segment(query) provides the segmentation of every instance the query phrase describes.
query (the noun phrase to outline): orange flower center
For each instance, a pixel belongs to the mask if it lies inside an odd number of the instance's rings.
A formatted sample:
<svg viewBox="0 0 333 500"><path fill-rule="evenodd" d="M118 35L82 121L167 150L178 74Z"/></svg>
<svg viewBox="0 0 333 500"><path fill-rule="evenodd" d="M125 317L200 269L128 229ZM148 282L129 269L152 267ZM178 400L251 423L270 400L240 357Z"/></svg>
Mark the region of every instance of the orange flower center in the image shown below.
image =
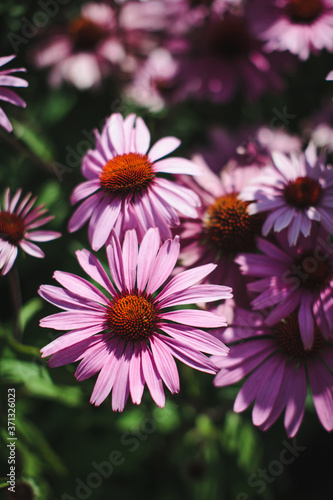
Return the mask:
<svg viewBox="0 0 333 500"><path fill-rule="evenodd" d="M207 218L203 236L207 242L221 252L234 255L240 252L247 252L255 249L255 238L260 234L262 225L264 218L262 214L249 215L248 208L250 202L238 200L238 193L231 193L224 196L217 198L213 204L207 210Z"/></svg>
<svg viewBox="0 0 333 500"><path fill-rule="evenodd" d="M21 217L13 213L7 212L0 212L0 238L1 238L13 244L17 245L19 241L23 238L25 231L25 225Z"/></svg>
<svg viewBox="0 0 333 500"><path fill-rule="evenodd" d="M154 173L152 169L152 164L146 155L135 153L129 153L114 157L105 164L100 175L101 186L107 191L125 196L129 194L140 193L149 187L154 177Z"/></svg>
<svg viewBox="0 0 333 500"><path fill-rule="evenodd" d="M317 353L322 347L324 343L324 340L317 325L315 325L314 340L313 344L310 350L305 350L303 344L300 333L297 314L293 314L276 325L275 330L275 337L280 348L288 355L296 359L302 359L311 357Z"/></svg>
<svg viewBox="0 0 333 500"><path fill-rule="evenodd" d="M98 44L105 39L108 35L108 31L104 29L100 26L92 21L86 18L82 17L78 17L71 22L68 27L68 32L72 39L74 44L74 48L79 51L82 50L94 50Z"/></svg>
<svg viewBox="0 0 333 500"><path fill-rule="evenodd" d="M317 19L322 12L323 8L322 0L290 0L286 6L286 10L287 14L292 22L302 24L310 24Z"/></svg>
<svg viewBox="0 0 333 500"><path fill-rule="evenodd" d="M110 304L106 314L106 327L115 335L128 340L147 339L155 332L157 321L156 309L151 301L143 296L134 294L129 294L120 297Z"/></svg>
<svg viewBox="0 0 333 500"><path fill-rule="evenodd" d="M318 290L328 285L332 275L332 270L327 256L323 261L315 257L314 252L306 251L301 254L296 258L292 267L295 276L300 278L302 288L303 287L312 290Z"/></svg>
<svg viewBox="0 0 333 500"><path fill-rule="evenodd" d="M284 189L284 196L286 201L292 206L299 208L307 208L311 206L316 206L319 202L321 198L322 192L322 188L320 184L314 179L304 176L306 177L299 177L294 180L289 182Z"/></svg>

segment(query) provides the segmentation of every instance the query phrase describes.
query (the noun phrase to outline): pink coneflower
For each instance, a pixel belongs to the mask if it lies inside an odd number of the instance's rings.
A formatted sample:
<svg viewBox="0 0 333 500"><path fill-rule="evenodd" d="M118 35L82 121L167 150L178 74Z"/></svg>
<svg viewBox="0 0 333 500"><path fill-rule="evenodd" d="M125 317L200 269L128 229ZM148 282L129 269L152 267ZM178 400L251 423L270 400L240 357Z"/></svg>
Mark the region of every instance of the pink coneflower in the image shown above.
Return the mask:
<svg viewBox="0 0 333 500"><path fill-rule="evenodd" d="M330 71L326 77L326 80L330 81L333 80L333 70L331 71Z"/></svg>
<svg viewBox="0 0 333 500"><path fill-rule="evenodd" d="M21 98L14 92L5 87L28 87L28 82L21 78L15 76L11 76L11 73L18 72L26 72L26 68L12 68L14 69L2 70L0 72L0 100L16 105L16 106L25 107L26 105L25 101ZM0 124L3 128L9 132L13 131L12 130L12 126L7 116L0 106ZM11 56L0 57L0 67L5 65L16 57L15 55L9 55Z"/></svg>
<svg viewBox="0 0 333 500"><path fill-rule="evenodd" d="M266 47L267 51L288 51L296 55L302 60L307 60L311 52L317 54L323 48L333 52L333 4L332 0L257 0L248 4L254 31L260 39L267 42Z"/></svg>
<svg viewBox="0 0 333 500"><path fill-rule="evenodd" d="M299 307L298 317L301 336L305 349L311 349L315 336L314 318L325 339L332 338L333 324L333 297L332 293L333 279L333 247L329 240L329 236L325 230L315 227L307 238L301 237L297 246L290 247L284 232L278 234L279 246L258 237L257 244L262 254L242 254L235 258L243 273L248 276L253 276L260 279L248 284L249 291L260 293L252 302L253 309L272 308L265 321L270 326L280 321Z"/></svg>
<svg viewBox="0 0 333 500"><path fill-rule="evenodd" d="M97 141L95 149L87 152L82 163L82 173L88 180L75 188L71 198L73 204L86 198L84 202L77 208L69 222L69 231L73 232L80 228L90 219L89 228L89 240L93 249L98 250L106 241L113 227L121 240L126 229L137 229L140 241L149 227L158 227L163 240L171 237L170 227L179 224L178 214L197 217L196 207L200 204L198 196L192 191L160 176L160 174L184 174L193 175L200 174L200 169L191 161L177 157L159 160L179 146L180 142L176 137L166 137L160 140L148 151L150 143L150 134L143 120L131 113L124 121L120 114L113 114L106 122L101 135L96 133Z"/></svg>
<svg viewBox="0 0 333 500"><path fill-rule="evenodd" d="M178 52L179 68L177 79L178 85L184 97L188 96L200 99L209 99L216 102L224 102L233 98L239 89L244 93L247 99L255 99L267 91L282 90L283 82L279 74L280 70L285 69L289 61L280 54L268 54L263 51L262 43L255 38L251 32L246 19L243 14L233 14L226 12L221 15L212 9L209 15L201 25L192 29L183 40L183 50L179 41L169 41L167 46L177 54Z"/></svg>
<svg viewBox="0 0 333 500"><path fill-rule="evenodd" d="M116 23L116 13L114 9L105 3L87 3L82 6L80 15L72 20L68 24L56 29L54 34L50 34L43 44L39 44L34 55L35 64L39 67L51 67L49 78L51 86L59 86L65 80L80 89L86 89L98 86L103 78L114 71L120 65L125 64L126 56L122 41L118 33Z"/></svg>
<svg viewBox="0 0 333 500"><path fill-rule="evenodd" d="M112 234L110 244L106 248L111 277L111 281L96 257L86 250L76 252L79 263L86 273L107 291L107 296L89 282L79 276L58 271L53 276L64 288L42 285L39 291L40 296L66 311L41 319L41 327L70 331L42 349L43 356L51 356L49 363L53 367L81 360L75 374L78 381L84 380L99 372L90 402L99 406L112 390L112 409L122 411L129 395L135 404L140 404L145 383L157 405L163 407L165 402L162 380L172 393L179 392L179 380L177 368L173 357L198 370L215 374L217 370L214 364L201 352L227 355L228 349L223 343L199 328L212 328L225 325L225 319L204 310L178 308L186 304L213 301L231 297L231 289L225 286L195 285L215 268L212 264L179 274L165 284L176 263L179 252L179 239L168 240L160 247L159 229L151 228L147 232L138 251L138 239L134 229L126 232L122 248L116 235Z"/></svg>
<svg viewBox="0 0 333 500"><path fill-rule="evenodd" d="M304 154L291 154L290 158L278 152L272 153L274 165L266 168L261 177L255 179L253 183L242 191L240 198L247 201L257 201L250 206L251 213L270 212L263 226L263 235L267 235L273 227L277 233L288 226L288 240L290 245L295 245L301 232L305 236L309 235L313 221L319 221L327 231L333 232L332 204L333 186L333 170L327 167L324 154L317 159L315 146L311 143Z"/></svg>
<svg viewBox="0 0 333 500"><path fill-rule="evenodd" d="M315 325L314 342L311 350L305 350L301 338L298 321L296 313L287 317L271 327L265 325L261 314L236 308L233 321L221 336L221 339L230 341L230 352L227 358L214 355L211 359L221 368L214 380L214 385L221 387L233 384L248 376L237 396L234 405L234 412L242 412L254 401L252 416L253 423L261 429L266 430L273 425L285 408L284 425L289 437L295 436L298 431L304 415L308 379L314 404L320 422L327 431L333 430L333 395L332 391L333 381L333 342L324 340L319 327Z"/></svg>
<svg viewBox="0 0 333 500"><path fill-rule="evenodd" d="M30 199L32 193L28 193L18 205L22 190L18 190L11 200L10 197L10 191L8 187L5 193L3 206L3 210L0 209L0 264L1 274L4 275L11 269L17 256L19 247L25 252L35 257L41 258L45 256L40 248L32 242L34 241L41 242L52 240L61 236L59 232L40 230L33 230L45 224L54 218L53 216L41 217L47 212L43 204L31 210L37 198Z"/></svg>
<svg viewBox="0 0 333 500"><path fill-rule="evenodd" d="M245 202L239 199L238 194L248 179L260 172L260 167L241 167L223 171L220 177L211 171L201 156L197 155L192 158L201 168L203 175L188 180L188 184L197 192L202 202L200 217L194 221L188 220L183 220L180 227L175 230L180 234L182 243L181 260L181 265L186 268L205 264L213 261L219 265L209 278L210 282L219 283L224 283L234 288L236 301L242 301L246 296L244 280L234 259L239 252L250 251L256 249L256 238L261 232L261 228L264 218L262 214L250 215L248 210L249 202Z"/></svg>

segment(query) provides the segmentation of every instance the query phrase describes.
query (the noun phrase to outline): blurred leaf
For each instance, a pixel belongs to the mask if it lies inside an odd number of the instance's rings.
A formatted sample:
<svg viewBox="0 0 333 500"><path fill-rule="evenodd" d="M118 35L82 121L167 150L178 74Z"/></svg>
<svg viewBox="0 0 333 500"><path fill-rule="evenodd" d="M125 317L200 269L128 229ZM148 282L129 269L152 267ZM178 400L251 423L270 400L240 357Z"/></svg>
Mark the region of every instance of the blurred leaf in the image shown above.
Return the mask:
<svg viewBox="0 0 333 500"><path fill-rule="evenodd" d="M36 363L42 362L40 359L36 358L35 362L29 362L11 359L4 359L1 364L0 371L0 376L9 382L14 383L22 383L31 394L35 396L50 399L52 399L69 406L77 406L81 401L81 389L77 386L58 386L54 384L46 368Z"/></svg>
<svg viewBox="0 0 333 500"><path fill-rule="evenodd" d="M20 322L22 330L23 331L28 323L33 317L42 307L43 305L41 299L37 297L35 297L22 306L20 313Z"/></svg>
<svg viewBox="0 0 333 500"><path fill-rule="evenodd" d="M41 159L46 162L50 162L53 158L51 151L51 147L46 138L42 135L40 131L35 131L31 128L31 124L28 125L21 123L12 120L14 131L16 136L23 141L34 154Z"/></svg>

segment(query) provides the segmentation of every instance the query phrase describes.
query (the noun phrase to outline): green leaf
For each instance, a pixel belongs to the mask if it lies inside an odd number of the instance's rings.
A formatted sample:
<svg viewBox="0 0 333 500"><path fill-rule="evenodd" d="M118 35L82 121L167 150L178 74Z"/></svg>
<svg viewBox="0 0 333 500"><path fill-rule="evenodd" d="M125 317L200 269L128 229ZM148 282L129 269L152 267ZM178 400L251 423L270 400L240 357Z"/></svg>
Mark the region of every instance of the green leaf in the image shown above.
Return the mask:
<svg viewBox="0 0 333 500"><path fill-rule="evenodd" d="M19 318L22 330L23 331L24 331L26 326L28 323L39 310L41 310L42 306L42 300L37 297L35 297L22 306L20 313L20 317Z"/></svg>
<svg viewBox="0 0 333 500"><path fill-rule="evenodd" d="M54 384L46 368L37 363L44 362L36 357L35 362L29 362L12 359L3 359L1 363L0 372L0 376L5 380L11 383L19 383L24 385L31 395L48 399L52 399L69 406L77 406L81 401L81 389L77 386L59 386Z"/></svg>

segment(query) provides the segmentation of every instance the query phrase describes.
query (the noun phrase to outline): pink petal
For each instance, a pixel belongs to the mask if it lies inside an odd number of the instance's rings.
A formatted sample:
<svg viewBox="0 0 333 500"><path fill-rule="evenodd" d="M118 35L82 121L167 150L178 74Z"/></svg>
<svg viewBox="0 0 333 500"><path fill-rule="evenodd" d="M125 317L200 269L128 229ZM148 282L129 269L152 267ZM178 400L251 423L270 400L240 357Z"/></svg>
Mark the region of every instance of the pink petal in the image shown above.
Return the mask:
<svg viewBox="0 0 333 500"><path fill-rule="evenodd" d="M314 320L312 314L312 306L314 299L312 293L307 292L302 295L302 297L298 314L298 317L300 332L304 348L308 350L311 349L314 339Z"/></svg>
<svg viewBox="0 0 333 500"><path fill-rule="evenodd" d="M185 346L183 343L175 339L172 339L162 335L156 334L155 336L161 340L168 348L172 355L187 365L197 370L201 371L215 375L218 369L214 363L207 357L202 353Z"/></svg>
<svg viewBox="0 0 333 500"><path fill-rule="evenodd" d="M224 356L228 354L229 350L224 343L209 333L198 329L180 325L160 324L159 326L161 330L191 349L196 350L210 354L215 354L220 356Z"/></svg>
<svg viewBox="0 0 333 500"><path fill-rule="evenodd" d="M136 270L138 258L138 240L137 235L135 230L130 230L125 233L124 241L122 249L123 260L124 278L124 282L127 289L130 293L134 290L136 279Z"/></svg>
<svg viewBox="0 0 333 500"><path fill-rule="evenodd" d="M158 406L163 408L165 404L165 396L162 383L161 377L156 367L153 356L148 348L145 344L142 344L141 354L142 368L143 374L146 382L150 393L153 399Z"/></svg>
<svg viewBox="0 0 333 500"><path fill-rule="evenodd" d="M122 253L120 245L118 238L114 232L113 232L109 241L109 243L106 247L106 251L110 270L111 275L114 282L119 291L123 291L125 288L125 281L124 274Z"/></svg>
<svg viewBox="0 0 333 500"><path fill-rule="evenodd" d="M125 406L129 393L129 374L130 364L133 353L133 343L128 343L123 353L122 357L119 361L119 366L115 380L112 392L112 410L122 412Z"/></svg>
<svg viewBox="0 0 333 500"><path fill-rule="evenodd" d="M148 150L150 143L150 134L148 129L141 117L137 117L136 121L135 134L135 143L136 151L137 153L146 154Z"/></svg>
<svg viewBox="0 0 333 500"><path fill-rule="evenodd" d="M76 231L82 227L92 215L97 205L101 199L104 193L99 193L86 199L75 211L71 217L68 224L68 231L71 233Z"/></svg>
<svg viewBox="0 0 333 500"><path fill-rule="evenodd" d="M125 150L125 141L123 124L123 120L122 116L118 113L113 113L107 123L108 136L110 136L112 144L118 155L124 154Z"/></svg>
<svg viewBox="0 0 333 500"><path fill-rule="evenodd" d="M90 403L99 406L103 402L110 393L117 376L120 366L121 356L121 352L124 346L120 344L115 350L110 350L107 357L104 361L104 364L99 374L97 379L90 399Z"/></svg>
<svg viewBox="0 0 333 500"><path fill-rule="evenodd" d="M7 255L7 259L3 267L1 275L5 275L9 272L13 265L17 256L18 250L16 246L12 245L8 254Z"/></svg>
<svg viewBox="0 0 333 500"><path fill-rule="evenodd" d="M286 408L284 422L288 437L294 437L296 434L302 421L305 409L305 403L307 392L306 376L303 364L299 364L295 371L290 378L288 383L289 387L289 396Z"/></svg>
<svg viewBox="0 0 333 500"><path fill-rule="evenodd" d="M67 310L95 310L104 312L105 310L101 305L95 302L87 301L86 297L81 297L73 295L72 293L62 288L50 285L41 285L38 291L39 295L44 299L60 308Z"/></svg>
<svg viewBox="0 0 333 500"><path fill-rule="evenodd" d="M23 251L24 251L30 255L39 258L43 258L45 255L43 251L36 245L26 240L23 240L19 242L19 244Z"/></svg>
<svg viewBox="0 0 333 500"><path fill-rule="evenodd" d="M150 277L147 286L147 294L151 294L155 292L164 282L170 275L171 272L175 266L179 255L180 246L179 242L179 238L177 235L174 240L168 240L163 244L158 253L154 263L152 267Z"/></svg>
<svg viewBox="0 0 333 500"><path fill-rule="evenodd" d="M138 256L137 273L137 288L139 292L142 292L146 286L148 279L151 274L152 267L155 261L156 255L159 248L160 242L160 237L159 232L157 228L150 228L147 232L142 241L140 247Z"/></svg>
<svg viewBox="0 0 333 500"><path fill-rule="evenodd" d="M92 327L97 327L99 333L104 330L105 319L104 318L104 314L98 311L79 311L67 311L54 314L46 317L40 320L40 327L51 328L57 330L74 330L87 328Z"/></svg>
<svg viewBox="0 0 333 500"><path fill-rule="evenodd" d="M103 267L95 256L87 250L83 249L75 252L79 263L83 270L93 279L107 290L112 296L116 295L116 292L110 280Z"/></svg>
<svg viewBox="0 0 333 500"><path fill-rule="evenodd" d="M121 210L121 201L118 197L112 200L111 201L109 197L105 197L101 202L99 206L99 216L93 231L93 234L91 244L93 250L97 251L105 244Z"/></svg>
<svg viewBox="0 0 333 500"><path fill-rule="evenodd" d="M187 290L175 293L165 299L161 301L157 298L159 305L164 308L173 306L173 305L196 304L202 302L210 302L225 299L232 298L232 289L229 287L217 285L211 285L202 285L192 286Z"/></svg>
<svg viewBox="0 0 333 500"><path fill-rule="evenodd" d="M196 327L215 328L227 326L226 318L218 316L208 311L201 310L187 309L183 309L181 310L160 313L161 319L164 319L187 325Z"/></svg>
<svg viewBox="0 0 333 500"><path fill-rule="evenodd" d="M71 331L64 334L59 337L41 349L42 357L50 356L51 355L58 351L65 349L65 348L76 344L87 338L93 337L96 334L100 333L100 327L95 325L85 328L81 328L78 330ZM96 338L100 338L97 334Z"/></svg>
<svg viewBox="0 0 333 500"><path fill-rule="evenodd" d="M168 349L165 346L157 337L153 337L150 342L152 352L156 365L158 371L167 387L171 393L178 393L180 389L180 385L179 376L176 364Z"/></svg>
<svg viewBox="0 0 333 500"><path fill-rule="evenodd" d="M73 205L85 198L89 196L99 189L101 185L99 178L97 179L91 180L84 182L80 184L74 189L72 194L70 198L71 204Z"/></svg>
<svg viewBox="0 0 333 500"><path fill-rule="evenodd" d="M207 264L205 265L196 267L196 268L184 271L174 276L157 297L158 301L161 301L173 295L173 294L184 290L199 282L214 270L218 266L214 264Z"/></svg>
<svg viewBox="0 0 333 500"><path fill-rule="evenodd" d="M323 364L318 360L309 360L308 365L308 371L314 405L320 421L324 428L328 431L333 430L333 395L332 391L333 383L333 376Z"/></svg>
<svg viewBox="0 0 333 500"><path fill-rule="evenodd" d="M178 157L172 157L154 162L153 166L154 172L159 172L173 174L201 175L202 173L200 166L191 161L184 158Z"/></svg>
<svg viewBox="0 0 333 500"><path fill-rule="evenodd" d="M153 162L163 157L172 152L179 147L181 141L175 137L164 137L156 142L152 147L149 152L148 157Z"/></svg>
<svg viewBox="0 0 333 500"><path fill-rule="evenodd" d="M137 342L135 346L134 352L130 363L129 376L130 392L133 404L140 404L142 397L144 389L145 381L142 368L141 357L141 343Z"/></svg>
<svg viewBox="0 0 333 500"><path fill-rule="evenodd" d="M75 294L86 298L92 301L106 305L110 303L109 302L100 290L82 277L70 273L59 271L55 271L53 277L63 286L70 291Z"/></svg>
<svg viewBox="0 0 333 500"><path fill-rule="evenodd" d="M26 234L26 238L33 241L44 242L53 240L58 238L61 237L61 233L53 231L33 231L35 232L30 232Z"/></svg>

